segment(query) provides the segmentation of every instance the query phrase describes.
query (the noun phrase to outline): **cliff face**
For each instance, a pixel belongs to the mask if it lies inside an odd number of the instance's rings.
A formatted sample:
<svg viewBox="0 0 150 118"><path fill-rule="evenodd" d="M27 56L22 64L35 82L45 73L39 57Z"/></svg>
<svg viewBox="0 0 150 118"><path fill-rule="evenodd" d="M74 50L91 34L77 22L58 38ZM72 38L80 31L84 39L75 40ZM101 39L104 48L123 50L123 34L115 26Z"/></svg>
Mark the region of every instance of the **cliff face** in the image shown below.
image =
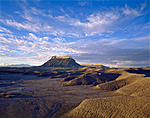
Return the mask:
<svg viewBox="0 0 150 118"><path fill-rule="evenodd" d="M68 56L64 57L60 57L54 56L52 58L42 65L42 66L47 67L79 67L81 66L77 63L76 63L74 59L71 58L73 57Z"/></svg>

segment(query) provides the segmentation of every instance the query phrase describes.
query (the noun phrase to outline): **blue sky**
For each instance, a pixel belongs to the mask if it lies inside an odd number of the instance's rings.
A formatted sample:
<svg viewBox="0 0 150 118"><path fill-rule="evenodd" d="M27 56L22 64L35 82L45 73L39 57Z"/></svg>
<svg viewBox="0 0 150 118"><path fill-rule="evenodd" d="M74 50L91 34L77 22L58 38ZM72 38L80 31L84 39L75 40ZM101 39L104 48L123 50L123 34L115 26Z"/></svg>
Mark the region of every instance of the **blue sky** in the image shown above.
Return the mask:
<svg viewBox="0 0 150 118"><path fill-rule="evenodd" d="M150 66L150 50L150 46L149 42L150 36L150 8L149 10L150 5L149 0L85 0L73 0L75 1L67 0L0 0L0 65L9 64L22 64L39 65L43 63L49 59L54 55L60 56L67 55L71 56L76 59L77 62L84 64L90 63L91 64L98 63L102 63L105 65L118 67L141 66Z"/></svg>

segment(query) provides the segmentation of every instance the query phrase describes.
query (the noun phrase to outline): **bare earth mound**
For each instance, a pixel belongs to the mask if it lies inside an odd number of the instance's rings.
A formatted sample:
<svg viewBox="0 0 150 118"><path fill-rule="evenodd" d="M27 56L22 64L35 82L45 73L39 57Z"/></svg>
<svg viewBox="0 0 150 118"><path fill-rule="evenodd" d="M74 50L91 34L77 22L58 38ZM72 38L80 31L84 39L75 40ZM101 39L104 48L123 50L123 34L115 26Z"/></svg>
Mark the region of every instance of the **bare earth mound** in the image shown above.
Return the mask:
<svg viewBox="0 0 150 118"><path fill-rule="evenodd" d="M136 74L125 72L120 72L123 74L116 79L117 80L112 81L97 85L98 86L94 87L94 89L105 90L111 91L118 90L114 92L116 92L124 95L143 96L149 96L150 88L150 77L148 77L144 74Z"/></svg>
<svg viewBox="0 0 150 118"><path fill-rule="evenodd" d="M150 90L150 77L148 77L149 73L149 70L143 71L139 72L140 69L109 69L104 72L106 72L119 74L121 75L117 78L115 80L99 84L97 86L93 87L93 89L102 90L112 91L113 93L117 93L116 96L112 97L107 97L95 99L89 99L85 100L77 107L64 115L63 118L108 118L112 117L113 118L146 118L150 117L150 94L149 96ZM138 73L134 73L137 72L138 70Z"/></svg>
<svg viewBox="0 0 150 118"><path fill-rule="evenodd" d="M63 118L111 118L146 118L150 117L150 98L144 97L136 97L124 96L120 96L118 97L111 97L105 98L93 99L85 100L77 107L64 116Z"/></svg>
<svg viewBox="0 0 150 118"><path fill-rule="evenodd" d="M117 73L106 73L102 71L104 69L90 68L80 68L82 69L72 70L71 72L68 76L62 79L62 82L66 82L62 85L64 86L68 86L81 85L95 85L103 83L110 81L112 81L119 77L121 75Z"/></svg>

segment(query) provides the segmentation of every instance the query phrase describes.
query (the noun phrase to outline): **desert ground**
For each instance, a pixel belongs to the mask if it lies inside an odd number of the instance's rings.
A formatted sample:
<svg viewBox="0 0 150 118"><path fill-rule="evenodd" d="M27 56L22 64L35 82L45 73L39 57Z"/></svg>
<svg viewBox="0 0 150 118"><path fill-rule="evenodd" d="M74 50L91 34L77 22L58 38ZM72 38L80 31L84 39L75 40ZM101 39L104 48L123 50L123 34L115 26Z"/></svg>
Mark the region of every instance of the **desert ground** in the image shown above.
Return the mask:
<svg viewBox="0 0 150 118"><path fill-rule="evenodd" d="M67 118L126 118L149 118L150 116L150 67L140 68L105 68L91 67L69 68L50 68L38 67L16 68L12 68L4 67L0 69L0 117L3 118Z"/></svg>

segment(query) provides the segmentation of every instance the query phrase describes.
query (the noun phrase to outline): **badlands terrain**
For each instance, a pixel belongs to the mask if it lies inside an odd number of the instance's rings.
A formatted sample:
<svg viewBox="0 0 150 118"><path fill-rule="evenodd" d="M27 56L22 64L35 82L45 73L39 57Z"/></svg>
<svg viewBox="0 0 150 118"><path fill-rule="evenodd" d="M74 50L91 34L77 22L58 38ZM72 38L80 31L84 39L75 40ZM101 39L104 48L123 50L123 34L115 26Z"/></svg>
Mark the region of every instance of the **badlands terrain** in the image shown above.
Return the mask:
<svg viewBox="0 0 150 118"><path fill-rule="evenodd" d="M98 66L81 66L77 64L73 67L54 67L55 63L51 60L39 67L26 67L22 68L8 67L1 67L0 70L0 117L3 118L111 118L150 118L150 67L136 68L108 68L100 65ZM69 62L67 61L61 63L59 59L57 61L57 66L59 66L58 61L61 66L65 65L70 63L73 65L74 61ZM49 66L52 62L52 66ZM48 66L42 66L47 64Z"/></svg>

